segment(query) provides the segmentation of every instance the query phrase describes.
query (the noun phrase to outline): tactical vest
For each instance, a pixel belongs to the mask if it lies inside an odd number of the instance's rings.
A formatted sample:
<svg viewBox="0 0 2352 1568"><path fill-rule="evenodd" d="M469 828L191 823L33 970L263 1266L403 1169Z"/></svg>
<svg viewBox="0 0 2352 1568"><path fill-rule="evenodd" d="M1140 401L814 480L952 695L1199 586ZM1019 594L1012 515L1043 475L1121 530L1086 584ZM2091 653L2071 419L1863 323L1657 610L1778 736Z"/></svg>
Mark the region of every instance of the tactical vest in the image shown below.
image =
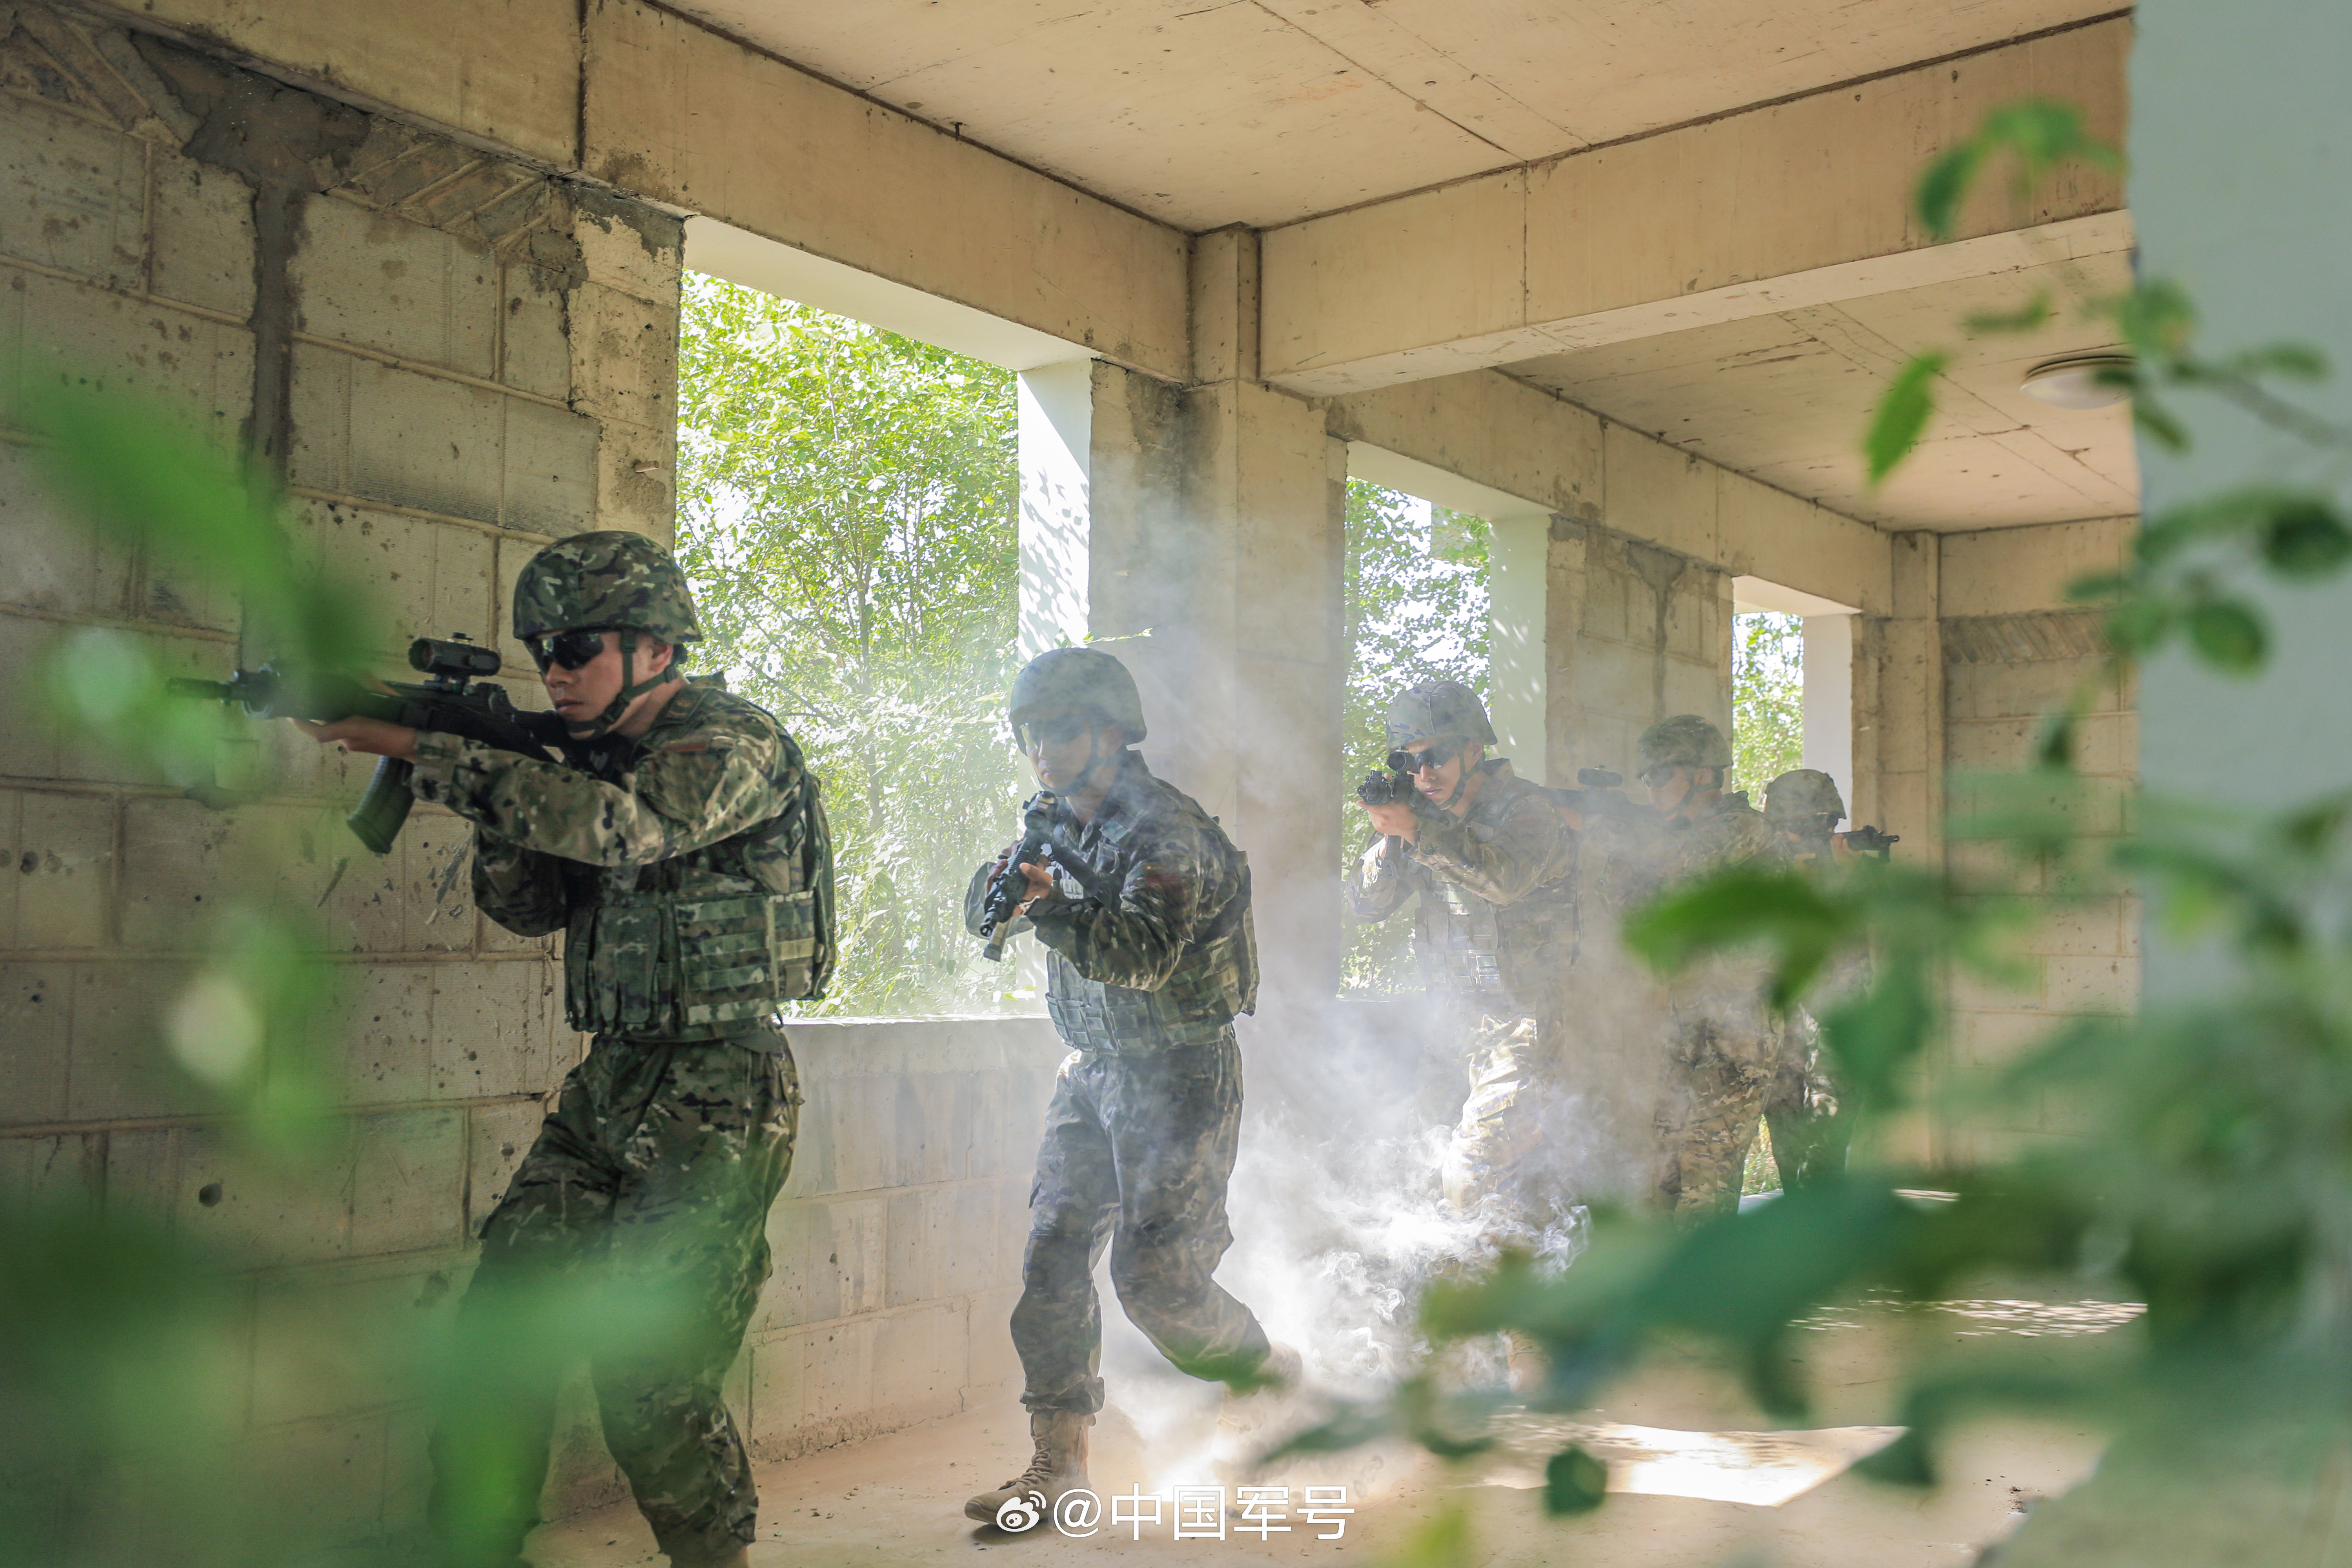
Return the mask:
<svg viewBox="0 0 2352 1568"><path fill-rule="evenodd" d="M1223 909L1196 932L1166 984L1150 992L1087 980L1058 952L1048 951L1047 1013L1063 1039L1074 1049L1111 1055L1173 1045L1210 1042L1219 1036L1235 1016L1255 1011L1258 982L1249 870L1244 854L1227 841L1225 849L1239 870L1239 889ZM1125 847L1146 826L1130 816L1106 823L1090 858L1057 834L1056 858L1096 868L1112 886L1124 875ZM1166 791L1182 808L1197 812L1198 806L1155 777L1139 787Z"/></svg>
<svg viewBox="0 0 2352 1568"><path fill-rule="evenodd" d="M707 1039L753 1032L772 1019L783 1001L822 997L835 963L833 858L818 781L805 770L796 744L780 728L779 771L798 774L796 804L744 833L668 859L635 867L575 867L565 956L567 1016L572 1027L584 1032L656 1040ZM672 703L697 702L675 716L694 722L715 702L738 705L772 725L774 721L739 697L700 686Z"/></svg>
<svg viewBox="0 0 2352 1568"><path fill-rule="evenodd" d="M1574 961L1577 947L1575 840L1570 837L1565 862L1549 868L1551 879L1508 904L1496 904L1417 862L1411 869L1420 894L1419 944L1426 984L1482 1013L1557 1016L1564 1005L1567 969ZM1515 778L1475 806L1469 825L1475 833L1488 812L1503 810L1526 792L1533 792L1553 809L1549 791Z"/></svg>
<svg viewBox="0 0 2352 1568"><path fill-rule="evenodd" d="M1425 982L1485 1012L1554 1016L1559 1011L1575 945L1575 904L1572 881L1565 878L1534 889L1511 904L1496 905L1423 869L1420 920Z"/></svg>

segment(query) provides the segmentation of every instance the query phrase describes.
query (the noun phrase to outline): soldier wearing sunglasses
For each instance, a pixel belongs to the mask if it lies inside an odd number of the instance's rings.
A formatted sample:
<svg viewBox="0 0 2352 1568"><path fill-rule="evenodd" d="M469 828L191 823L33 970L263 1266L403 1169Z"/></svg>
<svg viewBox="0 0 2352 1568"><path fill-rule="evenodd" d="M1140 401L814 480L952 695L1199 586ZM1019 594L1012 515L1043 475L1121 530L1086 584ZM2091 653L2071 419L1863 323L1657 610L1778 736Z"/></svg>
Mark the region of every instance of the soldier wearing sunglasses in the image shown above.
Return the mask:
<svg viewBox="0 0 2352 1568"><path fill-rule="evenodd" d="M1701 959L1671 978L1666 1089L1656 1118L1664 1157L1658 1194L1679 1215L1704 1216L1737 1207L1746 1159L1759 1122L1777 1037L1766 1006L1762 962L1747 953L1718 953ZM1664 822L1648 874L1655 886L1667 887L1741 864L1780 861L1777 836L1744 792L1727 792L1732 753L1720 730L1699 715L1682 714L1659 721L1637 742L1641 778Z"/></svg>
<svg viewBox="0 0 2352 1568"><path fill-rule="evenodd" d="M713 683L685 679L678 655L701 634L684 574L659 544L625 531L593 531L559 541L527 563L515 588L514 624L572 740L559 763L360 718L306 727L319 740L415 761L414 793L475 823L472 888L482 912L521 937L563 931L566 1009L572 1026L594 1037L481 1232L481 1256L457 1317L458 1366L434 1438L433 1521L457 1568L518 1563L547 1469L557 1387L567 1359L587 1350L605 1440L669 1561L680 1568L745 1564L758 1503L744 1447L720 1392L771 1264L764 1221L788 1170L802 1095L776 1012L783 1000L820 995L832 966L832 857L816 786L793 740L768 713ZM583 1299L625 1330L584 1348L549 1324L583 1322Z"/></svg>
<svg viewBox="0 0 2352 1568"><path fill-rule="evenodd" d="M1009 707L1014 735L1055 803L1047 863L1022 865L1028 889L1014 931L1032 930L1047 951L1047 1011L1070 1054L1060 1067L1038 1156L1019 1299L1010 1326L1023 1368L1034 1453L1025 1472L967 1501L965 1514L984 1523L1034 1491L1047 1510L1087 1482L1088 1430L1105 1400L1094 1268L1108 1246L1112 1280L1127 1314L1176 1367L1240 1394L1294 1384L1301 1369L1297 1352L1271 1342L1254 1314L1213 1278L1231 1239L1224 1197L1237 1151L1244 1082L1232 1018L1254 1010L1257 975L1246 859L1202 806L1152 773L1131 747L1147 734L1137 687L1119 660L1097 649L1059 648L1038 656L1016 678ZM987 887L1012 850L975 872L967 901L967 925L982 935Z"/></svg>
<svg viewBox="0 0 2352 1568"><path fill-rule="evenodd" d="M1549 793L1514 773L1508 760L1485 755L1496 734L1475 693L1455 681L1416 684L1391 700L1386 724L1392 769L1412 778L1421 804L1360 804L1378 834L1346 884L1349 905L1360 920L1382 921L1418 894L1416 944L1432 994L1444 1000L1469 1087L1444 1157L1444 1182L1450 1201L1492 1216L1492 1239L1530 1244L1567 1217L1576 1178L1565 1167L1559 1088L1574 924L1575 842ZM1542 1373L1532 1347L1514 1342L1510 1364L1515 1385L1527 1386Z"/></svg>

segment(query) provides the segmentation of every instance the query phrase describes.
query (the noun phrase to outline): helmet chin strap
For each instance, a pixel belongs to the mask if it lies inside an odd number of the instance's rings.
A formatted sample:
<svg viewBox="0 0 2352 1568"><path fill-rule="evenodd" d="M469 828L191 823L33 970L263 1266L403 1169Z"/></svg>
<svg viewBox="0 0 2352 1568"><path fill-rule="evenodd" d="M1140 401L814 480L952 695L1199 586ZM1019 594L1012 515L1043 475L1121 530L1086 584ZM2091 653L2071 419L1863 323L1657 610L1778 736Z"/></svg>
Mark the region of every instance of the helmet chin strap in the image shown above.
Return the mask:
<svg viewBox="0 0 2352 1568"><path fill-rule="evenodd" d="M1088 787L1097 771L1105 765L1114 763L1123 752L1115 752L1107 758L1100 754L1099 736L1101 725L1091 727L1089 737L1089 754L1087 765L1072 783L1070 789L1065 793L1075 794Z"/></svg>
<svg viewBox="0 0 2352 1568"><path fill-rule="evenodd" d="M668 678L667 668L643 680L634 680L634 653L640 633L633 629L623 629L617 634L621 638L622 686L617 695L597 717L585 724L566 724L573 740L585 741L604 738L620 722L632 703L643 694L664 683Z"/></svg>
<svg viewBox="0 0 2352 1568"><path fill-rule="evenodd" d="M1462 798L1477 767L1465 761L1454 789L1444 801L1436 803L1440 810L1449 810Z"/></svg>

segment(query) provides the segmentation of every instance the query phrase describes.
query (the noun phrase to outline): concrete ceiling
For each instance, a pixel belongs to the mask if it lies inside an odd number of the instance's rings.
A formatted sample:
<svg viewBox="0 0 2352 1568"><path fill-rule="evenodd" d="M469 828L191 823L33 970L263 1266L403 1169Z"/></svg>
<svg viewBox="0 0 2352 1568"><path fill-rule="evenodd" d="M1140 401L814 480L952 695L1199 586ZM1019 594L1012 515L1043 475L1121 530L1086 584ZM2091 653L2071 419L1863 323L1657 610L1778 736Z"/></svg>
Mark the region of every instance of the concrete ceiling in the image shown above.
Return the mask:
<svg viewBox="0 0 2352 1568"><path fill-rule="evenodd" d="M1813 89L2113 11L2116 0L671 0L677 8L771 52L1089 190L1192 232L1240 223L1261 227Z"/></svg>
<svg viewBox="0 0 2352 1568"><path fill-rule="evenodd" d="M2126 406L2072 412L2045 405L2019 389L2032 364L2055 355L2113 346L2113 325L2084 314L2084 303L2128 286L2128 256L2120 252L1952 283L1884 294L1521 362L1502 368L1616 420L1845 514L1892 529L1956 531L2126 515L2137 510L2138 481ZM1940 350L1954 356L1937 390L1939 411L1915 455L1877 491L1867 485L1859 445L1871 416L1894 373L1913 355ZM1971 314L2014 311L2040 291L2053 300L2053 321L2031 334L1969 333L1962 323Z"/></svg>

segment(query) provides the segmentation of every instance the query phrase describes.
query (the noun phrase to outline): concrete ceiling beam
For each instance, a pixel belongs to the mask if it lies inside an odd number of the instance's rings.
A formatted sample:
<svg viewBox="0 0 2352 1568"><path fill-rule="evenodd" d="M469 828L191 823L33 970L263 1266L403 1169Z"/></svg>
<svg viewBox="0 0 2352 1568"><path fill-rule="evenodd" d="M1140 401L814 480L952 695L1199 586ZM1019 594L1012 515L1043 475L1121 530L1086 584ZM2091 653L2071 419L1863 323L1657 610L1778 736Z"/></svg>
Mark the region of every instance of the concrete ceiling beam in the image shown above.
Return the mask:
<svg viewBox="0 0 2352 1568"><path fill-rule="evenodd" d="M203 37L270 72L556 171L578 174L682 214L704 215L747 233L936 296L1171 382L1191 378L1187 235L837 85L677 14L634 0L292 0L260 7L241 0L143 0L132 23Z"/></svg>
<svg viewBox="0 0 2352 1568"><path fill-rule="evenodd" d="M1647 136L1398 197L1267 231L1263 244L1264 374L1273 384L1307 395L1338 395L1789 310L2129 248L2132 234L2118 175L2077 165L2061 171L2022 205L2011 197L2003 168L1983 183L1951 243L1933 244L1913 213L1912 190L1927 163L1973 132L1991 108L2034 98L2074 102L2095 136L2121 142L2130 22L2112 17Z"/></svg>

